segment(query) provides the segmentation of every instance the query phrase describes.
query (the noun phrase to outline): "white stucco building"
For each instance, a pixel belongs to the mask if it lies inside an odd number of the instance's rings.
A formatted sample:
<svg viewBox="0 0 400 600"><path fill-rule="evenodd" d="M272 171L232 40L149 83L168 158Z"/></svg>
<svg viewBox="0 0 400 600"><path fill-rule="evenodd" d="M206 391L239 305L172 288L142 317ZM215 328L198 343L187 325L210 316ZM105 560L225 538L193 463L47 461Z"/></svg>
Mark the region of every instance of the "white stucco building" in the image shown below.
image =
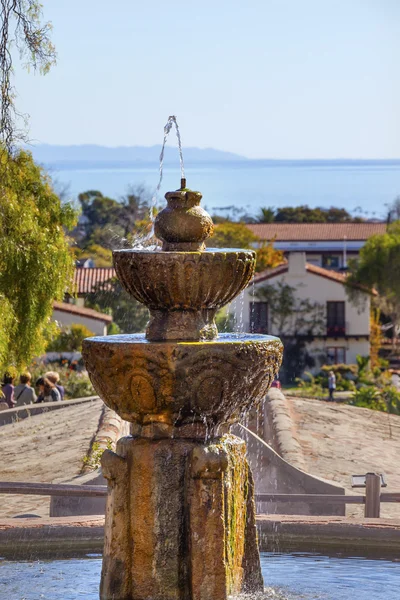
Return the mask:
<svg viewBox="0 0 400 600"><path fill-rule="evenodd" d="M239 299L232 303L230 310L246 332L266 333L274 335L293 335L304 340L308 353L315 357L316 363L314 370L318 370L321 363L329 364L342 363L355 363L357 354L365 356L369 355L370 315L370 293L360 289L361 303L356 305L351 303L346 293L346 275L308 263L305 252L288 253L288 261L277 267L258 274L244 293L244 299ZM285 285L292 288L297 310L290 316L283 318L273 312L271 305L261 297L254 297L253 293L259 291L266 285L271 286L276 290ZM302 311L306 305L314 305L313 311ZM279 332L279 321L284 330Z"/></svg>
<svg viewBox="0 0 400 600"><path fill-rule="evenodd" d="M53 309L52 320L56 322L61 329L67 329L74 324L84 325L96 335L107 335L107 327L112 321L112 316L87 308L70 303L58 302L54 302Z"/></svg>

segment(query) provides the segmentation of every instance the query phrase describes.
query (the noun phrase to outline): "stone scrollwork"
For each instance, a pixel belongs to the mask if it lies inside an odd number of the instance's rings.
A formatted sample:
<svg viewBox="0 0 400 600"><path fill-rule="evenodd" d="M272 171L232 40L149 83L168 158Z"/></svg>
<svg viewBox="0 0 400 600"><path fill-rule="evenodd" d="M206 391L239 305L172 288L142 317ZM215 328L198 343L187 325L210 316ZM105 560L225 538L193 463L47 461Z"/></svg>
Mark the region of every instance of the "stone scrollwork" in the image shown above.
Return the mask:
<svg viewBox="0 0 400 600"><path fill-rule="evenodd" d="M118 336L119 340L109 344L102 338L92 338L84 342L83 354L93 384L105 403L117 412L123 419L141 424L161 421L179 426L197 421L207 422L210 427L239 420L240 416L263 398L280 365L281 355L281 344L278 339L266 342L252 341L250 335L246 342L224 341L223 335L220 341L200 344L163 342L148 344L142 335L129 336Z"/></svg>

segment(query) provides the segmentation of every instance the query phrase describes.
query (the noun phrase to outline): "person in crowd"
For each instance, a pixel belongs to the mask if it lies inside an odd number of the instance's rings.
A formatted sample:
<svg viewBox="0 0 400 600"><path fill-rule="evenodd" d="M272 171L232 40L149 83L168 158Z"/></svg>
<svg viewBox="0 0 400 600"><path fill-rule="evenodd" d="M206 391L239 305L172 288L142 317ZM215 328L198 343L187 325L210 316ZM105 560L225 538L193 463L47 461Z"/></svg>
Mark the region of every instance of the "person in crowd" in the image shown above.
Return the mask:
<svg viewBox="0 0 400 600"><path fill-rule="evenodd" d="M329 372L328 381L329 397L329 401L334 401L334 392L336 388L336 378L334 373L332 370Z"/></svg>
<svg viewBox="0 0 400 600"><path fill-rule="evenodd" d="M45 373L44 377L48 379L55 385L58 390L60 394L61 400L64 400L65 393L65 389L64 388L60 383L60 377L58 373L54 371L50 371L50 372Z"/></svg>
<svg viewBox="0 0 400 600"><path fill-rule="evenodd" d="M59 392L55 385L46 377L41 377L36 381L36 385L39 390L39 394L36 403L46 402L50 402L61 401L61 397Z"/></svg>
<svg viewBox="0 0 400 600"><path fill-rule="evenodd" d="M3 401L8 404L9 408L13 408L15 404L14 395L14 384L13 386L14 377L9 373L5 373L3 380L2 391L4 396Z"/></svg>
<svg viewBox="0 0 400 600"><path fill-rule="evenodd" d="M36 402L37 397L35 391L31 386L31 375L28 371L20 375L20 384L15 387L14 392L14 400L16 406L21 406L29 404Z"/></svg>

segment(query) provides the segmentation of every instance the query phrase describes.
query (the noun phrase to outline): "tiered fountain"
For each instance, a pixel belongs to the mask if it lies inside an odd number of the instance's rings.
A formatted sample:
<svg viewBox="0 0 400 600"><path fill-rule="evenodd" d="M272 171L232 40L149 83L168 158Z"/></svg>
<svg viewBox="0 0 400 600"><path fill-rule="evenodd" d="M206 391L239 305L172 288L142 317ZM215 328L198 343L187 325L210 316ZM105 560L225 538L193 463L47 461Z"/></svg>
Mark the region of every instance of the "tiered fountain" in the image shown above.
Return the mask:
<svg viewBox="0 0 400 600"><path fill-rule="evenodd" d="M168 205L155 219L155 233L163 243L162 250L119 250L112 253L117 274L128 293L151 309L146 335L120 335L85 339L83 351L84 359L94 386L106 404L131 424L131 436L119 440L116 453L105 451L102 461L103 473L109 484L100 598L104 600L225 600L233 593L261 591L263 586L256 536L253 479L247 462L245 442L229 433L229 429L253 406L263 399L280 365L283 344L276 337L255 335L218 335L214 319L216 311L231 301L248 285L254 273L255 254L252 250L205 249L204 242L213 232L212 219L200 206L201 194L188 190L184 178L178 191L166 193Z"/></svg>

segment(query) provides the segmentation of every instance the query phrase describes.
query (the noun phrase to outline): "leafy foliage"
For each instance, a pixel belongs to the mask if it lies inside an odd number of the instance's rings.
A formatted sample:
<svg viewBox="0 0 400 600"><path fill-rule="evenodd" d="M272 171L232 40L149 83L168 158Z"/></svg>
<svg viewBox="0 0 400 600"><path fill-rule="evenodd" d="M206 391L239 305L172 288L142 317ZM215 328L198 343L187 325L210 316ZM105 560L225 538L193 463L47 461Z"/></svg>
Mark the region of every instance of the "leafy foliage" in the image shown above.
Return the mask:
<svg viewBox="0 0 400 600"><path fill-rule="evenodd" d="M356 406L368 408L385 412L386 410L386 405L377 389L373 387L362 387L355 392L350 402L351 405Z"/></svg>
<svg viewBox="0 0 400 600"><path fill-rule="evenodd" d="M379 351L381 347L383 341L383 337L382 330L380 323L380 316L381 310L372 308L371 312L370 321L370 358L371 368L379 367L381 360L379 357Z"/></svg>
<svg viewBox="0 0 400 600"><path fill-rule="evenodd" d="M256 271L259 272L269 268L275 267L283 262L284 256L282 252L274 248L272 243L261 242L259 238L254 234L250 230L244 223L237 223L226 221L215 226L214 234L207 242L208 247L237 248L250 248L256 250Z"/></svg>
<svg viewBox="0 0 400 600"><path fill-rule="evenodd" d="M143 189L132 190L119 201L102 195L100 191L94 190L86 191L78 196L82 211L80 222L73 234L78 246L76 253L77 257L82 258L90 257L94 259L97 266L109 266L111 262L111 249L130 244L134 236L142 234L149 229L150 201Z"/></svg>
<svg viewBox="0 0 400 600"><path fill-rule="evenodd" d="M106 448L100 446L99 442L94 442L91 447L89 453L83 457L82 462L84 468L88 468L91 470L96 470L100 468L101 464L101 459L103 454L106 449L110 450L114 450L113 445L111 439L107 439L107 443Z"/></svg>
<svg viewBox="0 0 400 600"><path fill-rule="evenodd" d="M227 307L224 307L218 311L215 318L215 322L219 333L230 333L235 331L235 327L236 323L235 316L227 310Z"/></svg>
<svg viewBox="0 0 400 600"><path fill-rule="evenodd" d="M72 324L69 328L58 332L58 334L48 345L46 351L49 352L80 352L82 349L82 343L85 338L93 336L95 334L85 326L80 324Z"/></svg>
<svg viewBox="0 0 400 600"><path fill-rule="evenodd" d="M94 291L86 296L86 305L99 311L111 314L114 322L122 333L132 333L143 332L149 317L148 309L144 306L129 296L117 279L113 278L107 282L100 283Z"/></svg>
<svg viewBox="0 0 400 600"><path fill-rule="evenodd" d="M277 209L270 207L260 209L260 213L256 216L256 221L260 223L270 223L274 222L279 223L331 223L354 222L359 222L364 220L358 217L354 217L343 208L330 207L329 209L319 208L311 208L307 205L292 207L284 207Z"/></svg>
<svg viewBox="0 0 400 600"><path fill-rule="evenodd" d="M0 0L1 20L0 34L0 141L6 149L7 153L11 153L15 141L19 139L25 139L24 132L17 132L15 122L20 116L15 107L15 91L12 84L13 66L13 55L10 48L14 44L19 51L21 57L26 59L25 66L46 74L54 63L56 58L55 49L50 39L51 23L41 23L42 5L35 0Z"/></svg>
<svg viewBox="0 0 400 600"><path fill-rule="evenodd" d="M54 300L61 300L72 278L74 263L64 228L72 228L76 220L76 215L71 206L62 203L52 189L49 179L35 163L29 153L21 151L12 157L5 152L1 153L0 216L0 300L2 312L0 323L0 368L12 364L19 368L29 363L33 356L41 354L45 345L50 325L49 321Z"/></svg>
<svg viewBox="0 0 400 600"><path fill-rule="evenodd" d="M355 284L362 284L366 287L376 289L379 295L374 300L378 307L390 318L394 328L395 338L400 333L400 220L388 226L386 233L370 237L361 250L358 262L350 262L350 274L348 280L347 293L353 302L362 303L362 294Z"/></svg>
<svg viewBox="0 0 400 600"><path fill-rule="evenodd" d="M276 267L283 263L284 259L284 255L282 251L274 249L272 242L264 243L260 243L256 249L256 271L261 272L267 269Z"/></svg>
<svg viewBox="0 0 400 600"><path fill-rule="evenodd" d="M252 233L248 227L243 223L237 223L226 221L215 226L214 234L207 242L207 247L236 248L252 248L259 239L256 235Z"/></svg>

